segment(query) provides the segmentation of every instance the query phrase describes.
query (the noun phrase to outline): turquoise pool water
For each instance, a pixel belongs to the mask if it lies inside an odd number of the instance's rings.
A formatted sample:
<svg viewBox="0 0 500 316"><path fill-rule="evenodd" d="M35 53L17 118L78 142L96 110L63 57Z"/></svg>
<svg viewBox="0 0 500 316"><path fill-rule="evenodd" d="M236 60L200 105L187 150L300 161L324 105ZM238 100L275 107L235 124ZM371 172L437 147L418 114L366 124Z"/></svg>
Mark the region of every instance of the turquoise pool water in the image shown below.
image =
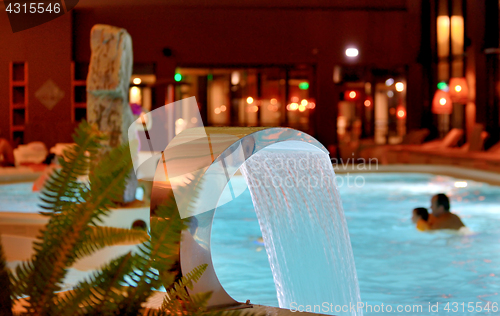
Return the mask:
<svg viewBox="0 0 500 316"><path fill-rule="evenodd" d="M424 174L388 174L353 174L339 177L339 187L351 239L361 293L361 300L366 305L392 305L392 314L418 315L479 314L500 315L491 308L500 304L500 187L465 180L466 188L462 179ZM259 240L261 233L248 190L236 199L217 209L212 232L212 252L215 269L222 285L238 302L250 299L252 303L278 306L273 280L264 246ZM474 233L468 236L451 234L446 232L426 233L418 232L411 221L411 209L421 206L429 207L431 195L442 192L450 196L452 209ZM372 312L365 310L364 315L384 314L372 306ZM244 186L244 178L234 179L234 185ZM429 312L429 304L435 308L437 302L438 312ZM397 313L398 304L408 310ZM409 312L407 305L413 306ZM301 260L299 253L296 260Z"/></svg>

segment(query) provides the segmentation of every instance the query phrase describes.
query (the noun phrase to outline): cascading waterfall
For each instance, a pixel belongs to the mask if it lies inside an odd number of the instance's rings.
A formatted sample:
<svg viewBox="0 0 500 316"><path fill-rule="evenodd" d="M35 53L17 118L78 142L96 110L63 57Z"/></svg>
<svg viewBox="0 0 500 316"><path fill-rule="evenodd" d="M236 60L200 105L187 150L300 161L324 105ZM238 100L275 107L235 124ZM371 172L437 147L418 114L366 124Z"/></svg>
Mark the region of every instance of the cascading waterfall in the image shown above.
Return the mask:
<svg viewBox="0 0 500 316"><path fill-rule="evenodd" d="M250 157L241 168L249 188L258 218L275 283L280 308L297 309L300 304L304 310L309 306L313 312L340 315L362 315L362 310L356 310L355 306L360 300L359 288L349 235L340 197L334 179L335 175L328 155L323 152L316 151L310 152L279 149L264 149Z"/></svg>

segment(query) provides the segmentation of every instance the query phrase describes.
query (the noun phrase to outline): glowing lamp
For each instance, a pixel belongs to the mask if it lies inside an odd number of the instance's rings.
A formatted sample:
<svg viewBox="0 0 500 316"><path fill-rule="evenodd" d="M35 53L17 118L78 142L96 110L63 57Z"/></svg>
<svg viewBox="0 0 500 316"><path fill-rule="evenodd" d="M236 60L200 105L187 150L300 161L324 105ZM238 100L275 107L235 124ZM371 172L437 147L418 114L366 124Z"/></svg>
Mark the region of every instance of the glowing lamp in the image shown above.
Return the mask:
<svg viewBox="0 0 500 316"><path fill-rule="evenodd" d="M358 49L354 48L347 48L345 52L346 56L352 58L358 56L359 53Z"/></svg>
<svg viewBox="0 0 500 316"><path fill-rule="evenodd" d="M449 91L450 97L453 102L460 103L467 103L468 99L468 87L466 79L462 77L458 78L451 78L450 80L449 87L450 87Z"/></svg>
<svg viewBox="0 0 500 316"><path fill-rule="evenodd" d="M373 101L371 97L367 97L365 101L364 102L364 106L368 108L368 107L372 106L373 102Z"/></svg>
<svg viewBox="0 0 500 316"><path fill-rule="evenodd" d="M395 85L396 91L401 92L404 90L404 83L402 82L397 82Z"/></svg>
<svg viewBox="0 0 500 316"><path fill-rule="evenodd" d="M357 100L359 96L359 93L357 91L351 90L349 90L344 93L344 99L349 100Z"/></svg>
<svg viewBox="0 0 500 316"><path fill-rule="evenodd" d="M432 104L432 112L435 114L451 114L452 112L452 101L448 92L441 90L437 90L435 93Z"/></svg>
<svg viewBox="0 0 500 316"><path fill-rule="evenodd" d="M404 107L400 105L400 106L397 107L397 115L398 119L404 119L406 116L406 111Z"/></svg>
<svg viewBox="0 0 500 316"><path fill-rule="evenodd" d="M251 104L255 101L254 100L253 98L249 96L246 100L247 104Z"/></svg>
<svg viewBox="0 0 500 316"><path fill-rule="evenodd" d="M142 80L141 79L137 77L138 78L134 78L133 81L134 84L137 85L141 84Z"/></svg>

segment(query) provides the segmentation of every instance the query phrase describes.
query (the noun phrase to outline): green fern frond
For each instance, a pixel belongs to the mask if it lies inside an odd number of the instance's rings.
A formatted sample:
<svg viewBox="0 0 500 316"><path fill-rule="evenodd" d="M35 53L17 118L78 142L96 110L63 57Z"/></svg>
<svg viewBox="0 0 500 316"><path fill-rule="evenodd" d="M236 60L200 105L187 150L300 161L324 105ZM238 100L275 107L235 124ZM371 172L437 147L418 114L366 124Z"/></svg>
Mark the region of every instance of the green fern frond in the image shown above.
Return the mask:
<svg viewBox="0 0 500 316"><path fill-rule="evenodd" d="M123 189L132 164L127 146L123 146L114 149L102 160L100 164L91 170L90 177L90 190L80 190L80 194L85 203L70 203L61 205L60 212L54 214L43 231L43 235L34 246L35 254L33 261L36 273L32 273L33 280L30 285L26 294L30 296L29 300L30 308L38 314L45 314L54 299L54 293L61 289L60 285L67 272L67 267L71 266L78 257L75 250L81 249L83 242L93 227L108 210L110 206L114 205L113 200L119 196Z"/></svg>
<svg viewBox="0 0 500 316"><path fill-rule="evenodd" d="M180 238L181 231L186 228L184 221L180 219L177 209L170 206L160 206L157 211L163 217L155 217L151 218L151 240L139 246L138 254L141 258L138 262L130 276L129 287L127 291L127 296L131 299L127 301L127 306L123 306L120 310L121 313L128 314L135 312L141 308L140 304L148 298L154 289L158 289L162 284L160 276L162 270L167 270L174 264L178 250L178 245Z"/></svg>
<svg viewBox="0 0 500 316"><path fill-rule="evenodd" d="M92 227L88 234L79 246L75 250L75 256L78 258L88 256L105 247L116 245L122 243L141 243L146 241L150 238L146 231L135 229L130 229L110 227L96 226L97 227Z"/></svg>
<svg viewBox="0 0 500 316"><path fill-rule="evenodd" d="M46 182L41 193L41 199L43 203L41 207L52 212L57 211L66 203L71 202L77 199L82 185L76 180L80 176L86 175L91 161L94 161L102 142L106 137L104 133L98 130L95 125L91 125L84 121L79 126L76 130L73 139L76 145L64 151L64 158L59 159L61 169L55 169Z"/></svg>
<svg viewBox="0 0 500 316"><path fill-rule="evenodd" d="M114 260L107 264L96 272L88 279L79 283L74 290L67 293L67 295L59 297L56 303L58 315L105 315L107 314L114 315L119 306L127 299L126 295L124 277L130 273L133 268L136 259L130 252Z"/></svg>

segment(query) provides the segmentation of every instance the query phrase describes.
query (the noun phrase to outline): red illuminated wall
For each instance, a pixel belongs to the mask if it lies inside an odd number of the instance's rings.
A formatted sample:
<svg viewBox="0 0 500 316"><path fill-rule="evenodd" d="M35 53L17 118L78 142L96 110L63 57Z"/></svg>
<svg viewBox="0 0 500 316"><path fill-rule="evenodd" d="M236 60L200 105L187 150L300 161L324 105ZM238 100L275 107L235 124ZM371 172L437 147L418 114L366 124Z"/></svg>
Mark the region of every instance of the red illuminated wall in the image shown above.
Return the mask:
<svg viewBox="0 0 500 316"><path fill-rule="evenodd" d="M1 12L0 23L0 46L1 50L0 57L0 137L10 139L9 122L9 61L27 61L29 68L28 103L29 119L25 132L25 141L44 141L48 147L52 146L57 142L69 142L72 129L70 103L70 73L71 51L71 15L67 14L45 24L20 32L13 34L6 15ZM65 92L64 98L50 111L35 98L35 92L49 79L55 82L57 86Z"/></svg>

